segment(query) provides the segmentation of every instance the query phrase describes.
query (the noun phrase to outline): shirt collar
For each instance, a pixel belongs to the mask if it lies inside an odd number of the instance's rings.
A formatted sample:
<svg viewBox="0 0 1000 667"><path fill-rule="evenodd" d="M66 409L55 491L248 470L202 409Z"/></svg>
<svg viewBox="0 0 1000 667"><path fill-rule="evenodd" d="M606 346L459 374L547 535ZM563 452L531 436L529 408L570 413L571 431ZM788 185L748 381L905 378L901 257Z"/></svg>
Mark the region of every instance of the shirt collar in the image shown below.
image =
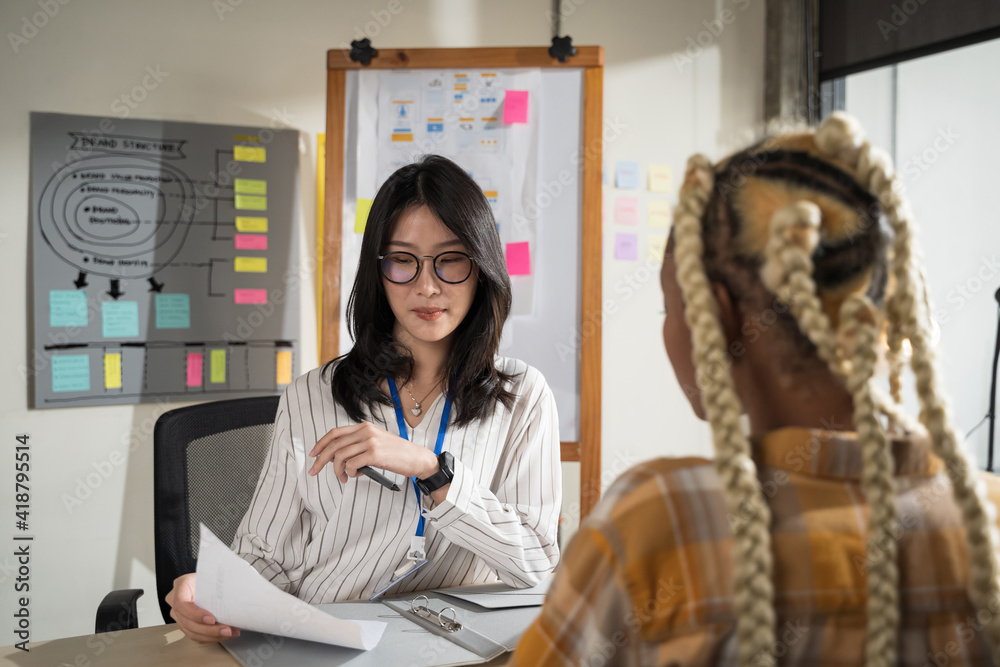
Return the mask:
<svg viewBox="0 0 1000 667"><path fill-rule="evenodd" d="M754 460L760 464L796 473L815 476L848 479L860 479L862 471L861 449L855 432L822 430L797 427L785 427L751 439ZM895 476L934 476L943 469L943 462L931 452L929 440L923 436L896 437L891 440L893 460L895 465Z"/></svg>

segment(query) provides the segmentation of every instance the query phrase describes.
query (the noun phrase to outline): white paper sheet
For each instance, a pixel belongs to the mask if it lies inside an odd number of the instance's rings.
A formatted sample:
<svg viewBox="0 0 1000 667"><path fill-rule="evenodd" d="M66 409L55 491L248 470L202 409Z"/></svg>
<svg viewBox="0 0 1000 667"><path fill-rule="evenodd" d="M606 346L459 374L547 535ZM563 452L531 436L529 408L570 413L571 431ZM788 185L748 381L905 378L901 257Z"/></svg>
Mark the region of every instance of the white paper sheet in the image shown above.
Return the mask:
<svg viewBox="0 0 1000 667"><path fill-rule="evenodd" d="M247 562L235 554L202 524L197 566L195 604L213 614L218 622L243 629L363 650L369 650L377 645L386 627L386 623L374 621L343 620L330 615L278 589L265 579Z"/></svg>
<svg viewBox="0 0 1000 667"><path fill-rule="evenodd" d="M488 609L499 609L521 607L542 606L553 579L551 575L535 586L527 589L515 589L502 583L486 584L476 584L462 587L438 589L435 592L473 603Z"/></svg>

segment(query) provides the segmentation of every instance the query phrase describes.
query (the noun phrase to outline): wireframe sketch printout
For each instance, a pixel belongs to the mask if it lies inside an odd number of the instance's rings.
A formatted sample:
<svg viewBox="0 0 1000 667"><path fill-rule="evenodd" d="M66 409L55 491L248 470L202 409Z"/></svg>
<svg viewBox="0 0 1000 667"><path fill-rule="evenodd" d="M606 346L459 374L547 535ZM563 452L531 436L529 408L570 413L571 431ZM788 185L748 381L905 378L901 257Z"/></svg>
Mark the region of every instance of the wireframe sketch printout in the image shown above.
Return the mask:
<svg viewBox="0 0 1000 667"><path fill-rule="evenodd" d="M31 119L31 223L33 227L33 344L25 377L32 379L35 408L237 397L273 393L287 385L298 342L298 274L294 267L298 132L293 130L33 113Z"/></svg>
<svg viewBox="0 0 1000 667"><path fill-rule="evenodd" d="M200 528L200 544L197 565L195 604L213 614L218 622L248 630L363 650L374 648L381 638L386 626L385 622L369 620L344 620L328 614L277 588L265 579L247 562L235 554L202 524Z"/></svg>

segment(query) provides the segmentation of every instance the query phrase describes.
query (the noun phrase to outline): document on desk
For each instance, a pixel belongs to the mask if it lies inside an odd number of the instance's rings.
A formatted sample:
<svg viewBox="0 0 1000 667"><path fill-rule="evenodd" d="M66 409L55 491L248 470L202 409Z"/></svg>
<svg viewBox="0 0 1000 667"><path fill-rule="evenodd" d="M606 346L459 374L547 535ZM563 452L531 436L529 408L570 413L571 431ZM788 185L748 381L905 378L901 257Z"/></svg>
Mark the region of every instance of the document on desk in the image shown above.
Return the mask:
<svg viewBox="0 0 1000 667"><path fill-rule="evenodd" d="M553 577L549 576L534 587L523 589L513 588L503 583L483 584L478 584L447 589L438 589L434 592L466 601L488 609L503 609L507 608L541 606L544 601Z"/></svg>
<svg viewBox="0 0 1000 667"><path fill-rule="evenodd" d="M219 622L242 629L368 651L377 645L386 627L386 623L372 620L343 620L322 611L280 590L265 579L247 562L235 554L202 524L197 566L195 604L212 613Z"/></svg>

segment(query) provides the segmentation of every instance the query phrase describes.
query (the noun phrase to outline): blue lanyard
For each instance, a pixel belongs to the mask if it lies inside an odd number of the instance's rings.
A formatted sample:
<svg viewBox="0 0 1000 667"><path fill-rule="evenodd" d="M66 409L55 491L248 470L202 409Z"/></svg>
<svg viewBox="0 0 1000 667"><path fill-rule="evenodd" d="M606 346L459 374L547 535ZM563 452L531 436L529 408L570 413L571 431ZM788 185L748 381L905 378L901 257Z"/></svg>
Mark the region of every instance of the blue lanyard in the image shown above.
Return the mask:
<svg viewBox="0 0 1000 667"><path fill-rule="evenodd" d="M387 380L395 410L400 437L405 440L409 440L407 433L407 425L405 421L396 385L392 377L388 375ZM452 404L452 398L450 393L446 393L446 400L440 422L435 448L435 455L440 455L442 450ZM419 517L416 535L421 538L424 534L424 518L422 512L421 493L414 477L411 479L417 500Z"/></svg>

